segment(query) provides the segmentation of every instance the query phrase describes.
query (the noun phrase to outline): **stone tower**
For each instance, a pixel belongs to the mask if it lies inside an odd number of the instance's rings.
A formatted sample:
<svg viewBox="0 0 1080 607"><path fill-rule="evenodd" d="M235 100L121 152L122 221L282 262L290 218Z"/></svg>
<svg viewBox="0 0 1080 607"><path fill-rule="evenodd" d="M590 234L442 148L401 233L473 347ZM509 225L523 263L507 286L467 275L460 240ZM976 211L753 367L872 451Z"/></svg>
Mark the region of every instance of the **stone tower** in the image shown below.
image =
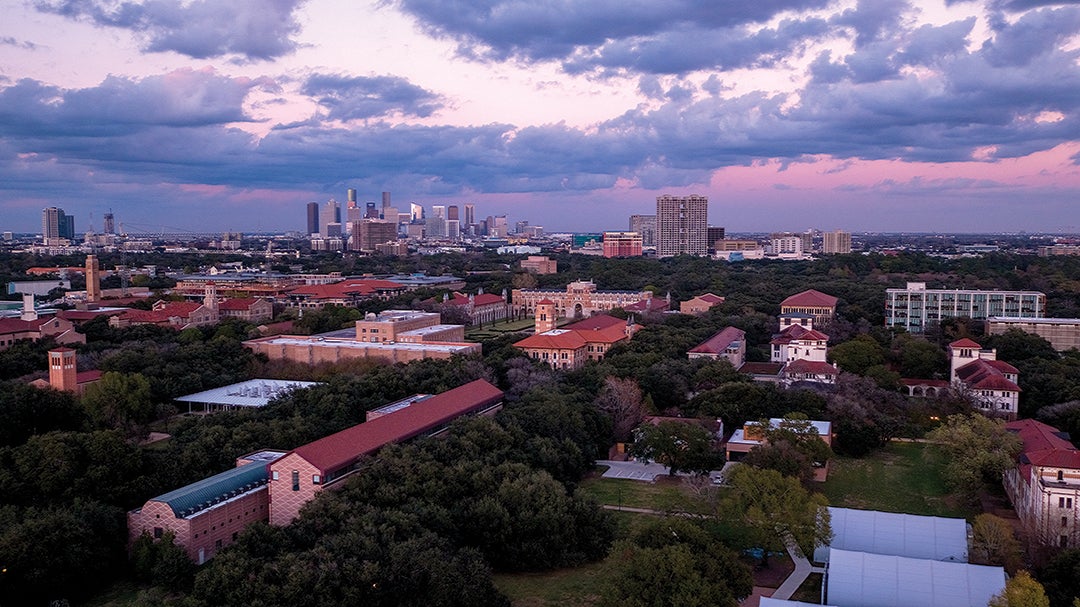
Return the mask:
<svg viewBox="0 0 1080 607"><path fill-rule="evenodd" d="M555 303L546 298L536 303L535 316L535 334L539 334L556 328L556 322L557 320Z"/></svg>
<svg viewBox="0 0 1080 607"><path fill-rule="evenodd" d="M58 390L72 392L77 392L77 378L76 353L73 349L62 347L49 351L49 382L52 387Z"/></svg>
<svg viewBox="0 0 1080 607"><path fill-rule="evenodd" d="M97 302L101 299L100 280L100 269L98 261L95 255L88 255L86 259L85 268L86 290L86 299L87 303L92 303Z"/></svg>

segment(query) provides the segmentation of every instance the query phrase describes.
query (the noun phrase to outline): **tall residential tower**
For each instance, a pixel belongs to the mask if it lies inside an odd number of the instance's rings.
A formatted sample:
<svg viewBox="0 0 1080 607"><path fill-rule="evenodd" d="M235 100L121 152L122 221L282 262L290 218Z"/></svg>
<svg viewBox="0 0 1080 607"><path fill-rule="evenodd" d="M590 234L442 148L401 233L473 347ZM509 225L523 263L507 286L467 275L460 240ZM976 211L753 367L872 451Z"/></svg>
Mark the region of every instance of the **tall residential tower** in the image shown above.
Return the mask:
<svg viewBox="0 0 1080 607"><path fill-rule="evenodd" d="M685 254L705 256L708 250L707 235L707 214L708 200L706 196L694 195L680 197L667 195L656 198L656 245L658 258Z"/></svg>

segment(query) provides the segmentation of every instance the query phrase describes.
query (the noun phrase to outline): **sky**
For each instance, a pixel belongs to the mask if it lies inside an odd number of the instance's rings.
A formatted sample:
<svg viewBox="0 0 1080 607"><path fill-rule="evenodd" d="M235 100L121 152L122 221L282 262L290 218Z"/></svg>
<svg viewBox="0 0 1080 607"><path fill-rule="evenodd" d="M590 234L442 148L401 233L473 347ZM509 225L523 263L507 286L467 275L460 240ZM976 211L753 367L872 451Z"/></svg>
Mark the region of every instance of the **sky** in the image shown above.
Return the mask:
<svg viewBox="0 0 1080 607"><path fill-rule="evenodd" d="M629 214L654 212L657 195L708 195L710 223L734 232L779 230L1080 232L1080 1L1018 0L381 0L0 0L0 230L38 232L43 207L58 206L76 217L76 231L102 227L102 215L111 209L128 231L305 230L305 203L344 199L352 187L362 203L390 190L394 206L473 203L480 217L500 214L554 231L626 230Z"/></svg>

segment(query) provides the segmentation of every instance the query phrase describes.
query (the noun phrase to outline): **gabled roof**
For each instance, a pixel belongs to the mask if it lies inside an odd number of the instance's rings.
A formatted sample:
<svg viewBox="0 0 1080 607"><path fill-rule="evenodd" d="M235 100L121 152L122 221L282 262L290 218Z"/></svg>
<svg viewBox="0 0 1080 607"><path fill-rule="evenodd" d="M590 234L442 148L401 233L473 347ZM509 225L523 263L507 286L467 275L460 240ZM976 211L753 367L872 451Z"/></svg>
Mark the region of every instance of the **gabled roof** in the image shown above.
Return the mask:
<svg viewBox="0 0 1080 607"><path fill-rule="evenodd" d="M838 300L836 297L812 289L798 293L787 298L781 303L781 307L835 307Z"/></svg>
<svg viewBox="0 0 1080 607"><path fill-rule="evenodd" d="M17 318L6 318L0 319L0 334L14 333L32 331L39 331L41 326L53 320L54 316L41 316L36 319L28 321Z"/></svg>
<svg viewBox="0 0 1080 607"><path fill-rule="evenodd" d="M697 353L718 354L722 353L735 342L741 342L745 341L745 332L735 327L726 327L705 341L688 351L691 353Z"/></svg>
<svg viewBox="0 0 1080 607"><path fill-rule="evenodd" d="M725 298L714 294L710 292L697 296L692 299L701 301L715 305L725 302Z"/></svg>
<svg viewBox="0 0 1080 607"><path fill-rule="evenodd" d="M839 371L836 367L826 362L801 359L796 359L787 363L783 371L784 374L803 374L826 375L837 375Z"/></svg>
<svg viewBox="0 0 1080 607"><path fill-rule="evenodd" d="M1064 438L1068 435L1053 427L1033 419L1024 419L1006 423L1005 429L1017 433L1023 445L1020 460L1021 464L1031 464L1051 467L1080 469L1080 453L1068 439Z"/></svg>
<svg viewBox="0 0 1080 607"><path fill-rule="evenodd" d="M996 365L990 363L994 362L983 359L977 359L956 369L956 377L970 389L991 390L999 390L1019 392L1020 388L1017 384L1005 378L1003 369ZM1015 373L1016 369L1006 365L1010 369Z"/></svg>
<svg viewBox="0 0 1080 607"><path fill-rule="evenodd" d="M593 330L609 328L615 326L622 327L626 325L626 321L606 314L598 314L588 318L572 323L563 327L564 329L575 330Z"/></svg>
<svg viewBox="0 0 1080 607"><path fill-rule="evenodd" d="M964 348L981 349L981 345L973 340L968 338L962 338L962 339L952 342L949 345L950 348Z"/></svg>
<svg viewBox="0 0 1080 607"><path fill-rule="evenodd" d="M670 304L665 298L651 297L629 304L622 306L625 311L632 312L662 312L667 310Z"/></svg>
<svg viewBox="0 0 1080 607"><path fill-rule="evenodd" d="M741 373L753 375L762 375L777 376L784 367L783 363L765 362L746 362L738 369Z"/></svg>
<svg viewBox="0 0 1080 607"><path fill-rule="evenodd" d="M807 328L797 324L795 325L790 325L776 335L770 344L786 344L795 341L829 341L829 336L819 331Z"/></svg>
<svg viewBox="0 0 1080 607"><path fill-rule="evenodd" d="M414 405L401 409L304 445L292 451L326 474L351 464L363 456L372 454L387 444L404 441L434 430L464 414L479 411L498 404L502 400L503 392L485 380L476 380L424 400Z"/></svg>
<svg viewBox="0 0 1080 607"><path fill-rule="evenodd" d="M514 343L514 347L524 348L547 349L576 349L584 347L587 343L585 339L576 331L564 329L556 329L542 333L532 335Z"/></svg>

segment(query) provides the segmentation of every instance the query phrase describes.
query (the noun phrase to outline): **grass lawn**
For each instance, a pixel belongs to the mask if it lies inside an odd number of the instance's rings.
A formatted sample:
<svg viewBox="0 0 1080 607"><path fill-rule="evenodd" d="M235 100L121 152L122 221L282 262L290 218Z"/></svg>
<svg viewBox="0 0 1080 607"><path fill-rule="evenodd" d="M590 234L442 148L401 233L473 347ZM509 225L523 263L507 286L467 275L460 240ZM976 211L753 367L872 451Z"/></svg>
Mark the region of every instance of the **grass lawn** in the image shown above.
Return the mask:
<svg viewBox="0 0 1080 607"><path fill-rule="evenodd" d="M828 480L816 489L825 494L832 506L926 515L965 518L973 514L963 504L962 500L950 493L943 479L943 463L934 457L924 457L924 451L930 447L922 443L891 442L886 448L859 459L838 457L831 461Z"/></svg>
<svg viewBox="0 0 1080 607"><path fill-rule="evenodd" d="M677 480L660 479L653 483L632 480L605 478L595 476L583 480L578 487L578 494L591 498L600 504L644 508L667 512L674 511L684 512L707 513L708 509L699 498L695 498L688 488L683 485L681 478Z"/></svg>
<svg viewBox="0 0 1080 607"><path fill-rule="evenodd" d="M493 575L495 586L510 599L515 607L545 607L549 606L588 607L599 604L601 588L615 575L615 558L609 557L608 559L574 568L564 569L540 573L500 574Z"/></svg>

